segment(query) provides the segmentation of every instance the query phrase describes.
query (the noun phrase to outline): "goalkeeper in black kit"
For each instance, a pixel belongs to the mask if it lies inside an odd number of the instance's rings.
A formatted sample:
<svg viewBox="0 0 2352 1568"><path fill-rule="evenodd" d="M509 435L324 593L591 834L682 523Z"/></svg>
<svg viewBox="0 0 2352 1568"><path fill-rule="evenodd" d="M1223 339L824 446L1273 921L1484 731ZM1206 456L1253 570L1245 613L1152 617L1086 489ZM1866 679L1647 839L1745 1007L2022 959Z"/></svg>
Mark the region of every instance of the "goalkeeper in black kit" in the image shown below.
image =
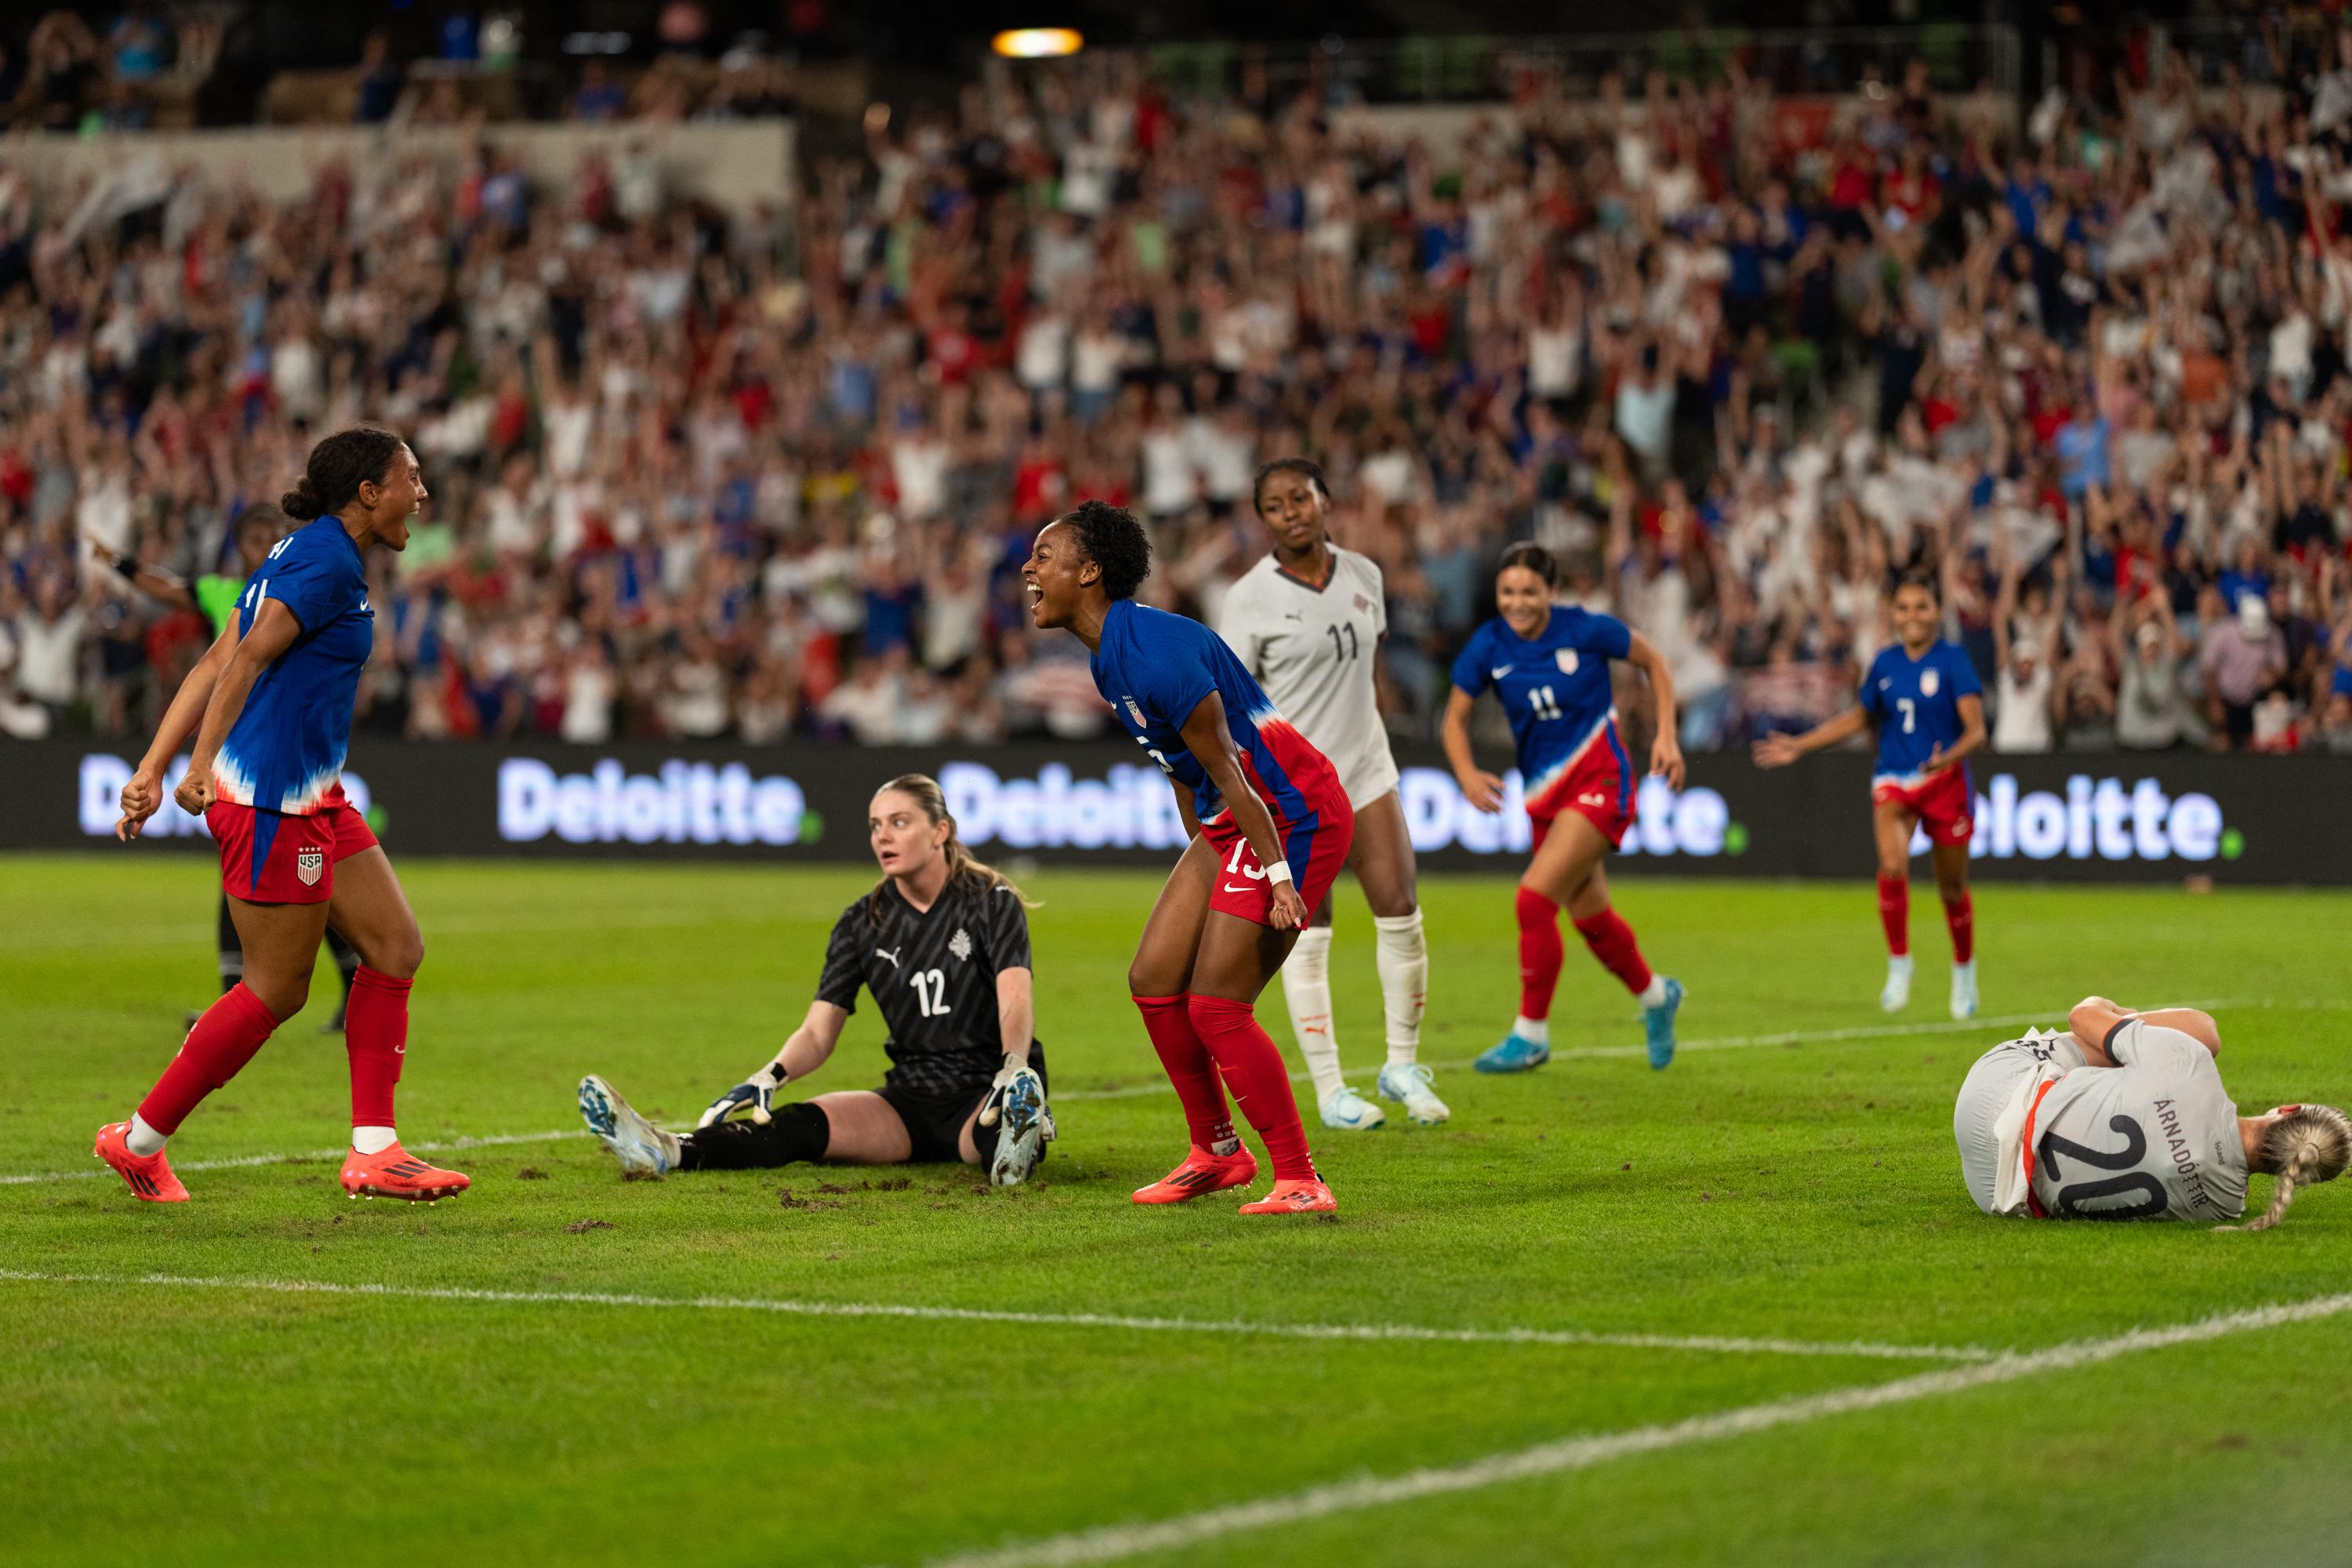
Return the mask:
<svg viewBox="0 0 2352 1568"><path fill-rule="evenodd" d="M881 786L869 807L869 837L884 877L871 892L845 910L833 930L816 994L804 1020L771 1063L713 1101L693 1131L678 1135L653 1126L596 1074L582 1079L578 1100L586 1123L631 1175L661 1176L674 1171L761 1169L803 1161L866 1164L958 1162L987 1167L993 1185L1016 1185L1034 1172L1054 1135L1043 1049L1034 1039L1031 954L1024 897L1003 875L973 859L959 839L937 783L911 773ZM811 1074L831 1056L863 987L871 992L890 1030L885 1049L892 1064L879 1090L843 1090L778 1105L777 1090Z"/></svg>

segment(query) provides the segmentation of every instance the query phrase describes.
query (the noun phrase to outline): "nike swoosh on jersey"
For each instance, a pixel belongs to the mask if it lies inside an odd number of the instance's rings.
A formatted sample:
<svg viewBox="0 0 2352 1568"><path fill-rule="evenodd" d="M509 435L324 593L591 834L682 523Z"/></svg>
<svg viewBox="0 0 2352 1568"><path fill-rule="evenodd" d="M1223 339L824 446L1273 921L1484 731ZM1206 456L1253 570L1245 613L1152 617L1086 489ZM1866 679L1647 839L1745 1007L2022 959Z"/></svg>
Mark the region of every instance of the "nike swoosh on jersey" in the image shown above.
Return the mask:
<svg viewBox="0 0 2352 1568"><path fill-rule="evenodd" d="M1245 884L1244 885L1223 884L1223 890L1230 893L1247 893L1253 891L1252 888Z"/></svg>
<svg viewBox="0 0 2352 1568"><path fill-rule="evenodd" d="M1509 675L1511 667L1507 666L1490 668L1490 678L1498 680Z"/></svg>

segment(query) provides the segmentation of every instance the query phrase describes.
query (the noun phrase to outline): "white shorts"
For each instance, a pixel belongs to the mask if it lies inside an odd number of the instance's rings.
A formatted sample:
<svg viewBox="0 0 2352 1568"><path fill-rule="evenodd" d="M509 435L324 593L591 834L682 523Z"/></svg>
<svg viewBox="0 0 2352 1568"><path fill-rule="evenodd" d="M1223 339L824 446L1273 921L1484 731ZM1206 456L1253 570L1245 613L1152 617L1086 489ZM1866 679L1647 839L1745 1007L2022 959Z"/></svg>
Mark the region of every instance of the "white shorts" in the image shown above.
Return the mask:
<svg viewBox="0 0 2352 1568"><path fill-rule="evenodd" d="M1399 788L1400 773L1392 755L1383 740L1347 759L1331 758L1351 807L1360 814L1370 804Z"/></svg>
<svg viewBox="0 0 2352 1568"><path fill-rule="evenodd" d="M1956 1099L1954 1130L1968 1192L1982 1212L1993 1213L2000 1161L2000 1140L1995 1128L2022 1081L2043 1074L2045 1064L2067 1070L2089 1065L2070 1033L2037 1031L1994 1047L1972 1066Z"/></svg>

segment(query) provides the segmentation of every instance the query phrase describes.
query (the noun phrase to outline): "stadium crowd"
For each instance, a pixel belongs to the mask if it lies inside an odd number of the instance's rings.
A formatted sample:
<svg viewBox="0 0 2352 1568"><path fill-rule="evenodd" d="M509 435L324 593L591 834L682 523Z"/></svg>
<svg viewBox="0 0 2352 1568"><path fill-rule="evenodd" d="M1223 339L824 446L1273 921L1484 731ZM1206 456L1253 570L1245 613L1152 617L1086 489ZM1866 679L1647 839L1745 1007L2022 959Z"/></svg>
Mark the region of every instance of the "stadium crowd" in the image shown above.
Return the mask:
<svg viewBox="0 0 2352 1568"><path fill-rule="evenodd" d="M0 160L0 731L142 731L208 637L192 584L236 568L236 521L290 481L315 436L365 417L411 437L435 496L415 542L373 591L380 646L362 693L362 731L426 737L849 737L875 743L1097 734L1104 713L1070 639L1031 636L1013 569L1039 522L1087 495L1147 516L1163 563L1146 595L1214 620L1227 585L1263 549L1250 485L1261 460L1303 452L1328 474L1341 538L1380 562L1391 597L1384 699L1399 732L1425 739L1502 547L1532 537L1566 553L1578 602L1623 614L1671 658L1690 748L1725 747L1833 711L1887 632L1882 601L1899 571L1928 571L1987 689L1995 750L2352 745L2348 327L2352 300L2352 34L2262 85L2201 86L2179 59L2128 56L2113 80L2011 111L1990 93L1936 95L1919 63L1817 112L1732 69L1703 83L1621 80L1573 100L1540 68L1516 75L1513 102L1394 134L1247 74L1223 97L1173 96L1118 54L1004 74L948 110L869 114L865 157L819 163L795 212L721 213L673 192L653 156L585 160L564 188L536 188L488 136L460 168L326 169L307 198L285 206L184 181L154 206L96 226Z"/></svg>

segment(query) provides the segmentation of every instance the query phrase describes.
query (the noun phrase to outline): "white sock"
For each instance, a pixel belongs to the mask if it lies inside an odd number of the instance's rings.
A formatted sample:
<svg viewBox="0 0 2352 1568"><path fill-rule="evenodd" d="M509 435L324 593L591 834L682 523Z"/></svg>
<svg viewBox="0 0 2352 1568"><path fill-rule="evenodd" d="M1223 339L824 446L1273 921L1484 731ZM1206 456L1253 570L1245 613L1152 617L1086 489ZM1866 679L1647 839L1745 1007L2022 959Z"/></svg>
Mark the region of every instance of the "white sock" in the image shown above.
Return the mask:
<svg viewBox="0 0 2352 1568"><path fill-rule="evenodd" d="M1332 1026L1330 989L1328 983L1328 953L1332 932L1328 927L1311 927L1303 931L1280 972L1292 1031L1301 1057L1311 1074L1318 1105L1344 1083Z"/></svg>
<svg viewBox="0 0 2352 1568"><path fill-rule="evenodd" d="M1889 973L1891 977L1898 974L1906 977L1912 975L1914 965L1913 956L1907 953L1901 955L1891 955L1889 959Z"/></svg>
<svg viewBox="0 0 2352 1568"><path fill-rule="evenodd" d="M355 1126L352 1130L352 1147L362 1155L373 1155L392 1147L397 1141L395 1129L386 1126Z"/></svg>
<svg viewBox="0 0 2352 1568"><path fill-rule="evenodd" d="M131 1153L142 1158L151 1156L162 1151L166 1145L167 1135L155 1130L134 1111L126 1138L126 1145Z"/></svg>
<svg viewBox="0 0 2352 1568"><path fill-rule="evenodd" d="M1665 1001L1666 994L1664 979L1654 973L1647 987L1636 994L1640 1005L1646 1008L1658 1006Z"/></svg>
<svg viewBox="0 0 2352 1568"><path fill-rule="evenodd" d="M1964 963L1956 961L1952 966L1955 973L1961 974L1973 978L1975 973L1976 961L1972 958Z"/></svg>
<svg viewBox="0 0 2352 1568"><path fill-rule="evenodd" d="M1539 1045L1549 1045L1548 1020L1530 1019L1522 1016L1515 1018L1511 1033L1530 1043Z"/></svg>
<svg viewBox="0 0 2352 1568"><path fill-rule="evenodd" d="M1387 1035L1387 1064L1395 1067L1415 1062L1425 1005L1428 960L1423 917L1417 910L1402 917L1375 917L1377 966L1383 996Z"/></svg>

